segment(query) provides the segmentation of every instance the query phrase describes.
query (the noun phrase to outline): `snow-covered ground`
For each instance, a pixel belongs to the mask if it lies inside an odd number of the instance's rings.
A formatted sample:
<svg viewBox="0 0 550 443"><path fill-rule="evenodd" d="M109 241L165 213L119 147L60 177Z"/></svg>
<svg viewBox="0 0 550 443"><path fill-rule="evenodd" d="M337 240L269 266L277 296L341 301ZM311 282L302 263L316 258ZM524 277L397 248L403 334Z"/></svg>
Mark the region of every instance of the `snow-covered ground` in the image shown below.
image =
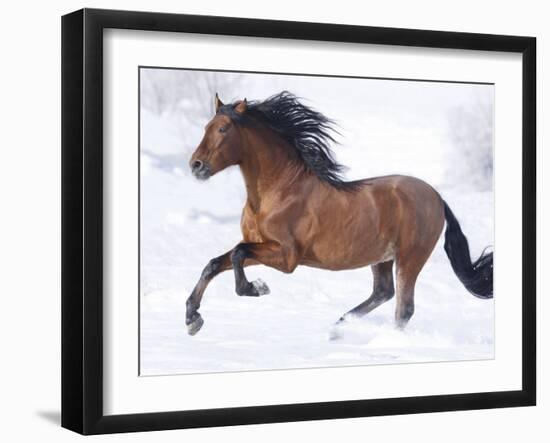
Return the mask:
<svg viewBox="0 0 550 443"><path fill-rule="evenodd" d="M416 288L416 311L405 331L395 330L393 320L395 301L390 301L366 316L343 327L337 340L328 339L333 323L344 313L367 298L373 285L370 269L333 272L300 267L290 276L262 266L245 269L249 280L260 278L268 283L272 293L259 298L237 297L232 272L226 272L214 279L205 293L200 311L206 323L196 336L188 336L185 325L185 302L207 261L233 247L240 239L239 219L245 196L239 169L233 168L222 172L206 182L198 182L188 174L186 163L164 163L161 145L177 146L177 138L162 122L162 117L142 111L141 190L141 240L140 347L141 375L150 375L419 362L494 358L494 304L492 300L478 300L465 290L454 274L440 242L420 275ZM347 175L351 178L381 175L394 172L419 176L435 186L456 214L469 241L473 255L479 255L485 246L493 244L493 193L446 181L448 143L443 119L437 122L428 116L421 122L403 112L397 116L385 101L366 114L338 111L340 123L345 123L342 144L336 151L340 162L352 166ZM331 110L315 105L320 110L331 116ZM427 106L434 107L427 92ZM446 107L456 104L449 98Z"/></svg>

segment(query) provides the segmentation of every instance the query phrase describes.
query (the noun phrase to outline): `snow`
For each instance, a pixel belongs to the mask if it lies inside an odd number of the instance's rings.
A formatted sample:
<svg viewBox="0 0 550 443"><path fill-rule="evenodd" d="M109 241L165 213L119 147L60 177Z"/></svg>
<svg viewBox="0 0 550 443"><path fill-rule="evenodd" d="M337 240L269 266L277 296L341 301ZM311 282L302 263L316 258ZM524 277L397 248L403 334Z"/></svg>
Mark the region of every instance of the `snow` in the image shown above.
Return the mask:
<svg viewBox="0 0 550 443"><path fill-rule="evenodd" d="M394 328L395 299L391 300L361 319L356 319L334 332L334 324L341 315L366 299L372 290L372 275L369 268L336 272L300 267L292 274L284 274L261 265L244 270L249 280L263 279L272 293L256 298L235 295L233 272L225 272L214 279L205 292L200 311L206 323L196 336L188 336L185 324L185 303L208 260L233 248L240 240L240 215L245 199L244 187L238 168L229 168L206 182L198 182L187 172L186 157L193 147L183 146L177 151L176 130L167 127L173 119L163 123L151 113L142 112L141 157L141 208L140 375L153 375L401 363L488 359L494 358L494 301L476 299L466 291L454 274L444 251L442 238L420 275L416 286L415 313L404 332ZM425 84L422 94L427 98L419 110L394 112L400 100L391 94L392 100L376 100L383 88L377 83L375 98L363 114L341 109L333 97L314 106L330 116L331 108L345 127L337 151L338 160L351 167L346 176L352 178L374 176L390 173L405 173L421 177L436 187L458 218L475 257L493 241L493 190L480 191L461 183L447 183L446 174L450 149L444 116L435 120L438 105L442 113L464 98L462 85L445 85L458 90L442 98L441 85ZM295 77L292 86L303 87L302 96L311 91ZM399 82L400 97L407 83L414 89L419 83ZM423 118L418 116L424 108L432 110ZM418 97L420 93L415 90L406 97Z"/></svg>

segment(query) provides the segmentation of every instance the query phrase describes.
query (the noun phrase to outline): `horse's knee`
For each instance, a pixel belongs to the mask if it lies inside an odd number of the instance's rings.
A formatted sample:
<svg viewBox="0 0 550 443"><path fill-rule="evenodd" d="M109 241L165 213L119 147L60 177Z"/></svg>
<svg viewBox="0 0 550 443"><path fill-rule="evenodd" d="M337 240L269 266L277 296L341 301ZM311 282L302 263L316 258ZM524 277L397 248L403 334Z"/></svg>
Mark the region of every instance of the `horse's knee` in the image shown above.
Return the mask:
<svg viewBox="0 0 550 443"><path fill-rule="evenodd" d="M203 270L202 275L201 273L201 278L206 279L208 279L218 272L221 266L222 260L218 257L210 260L209 262Z"/></svg>

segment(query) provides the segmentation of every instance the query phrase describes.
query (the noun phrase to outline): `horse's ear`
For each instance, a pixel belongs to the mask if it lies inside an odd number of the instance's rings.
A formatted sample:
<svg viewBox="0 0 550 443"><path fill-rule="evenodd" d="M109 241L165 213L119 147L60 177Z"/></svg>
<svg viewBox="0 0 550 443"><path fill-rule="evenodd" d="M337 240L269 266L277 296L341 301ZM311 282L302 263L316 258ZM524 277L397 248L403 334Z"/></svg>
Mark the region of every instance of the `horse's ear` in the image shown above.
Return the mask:
<svg viewBox="0 0 550 443"><path fill-rule="evenodd" d="M243 114L246 112L247 108L247 102L246 97L245 99L238 103L234 110L235 110L235 112L239 114Z"/></svg>
<svg viewBox="0 0 550 443"><path fill-rule="evenodd" d="M215 95L215 108L216 114L223 105L224 107L224 103L219 99L219 97L217 92Z"/></svg>

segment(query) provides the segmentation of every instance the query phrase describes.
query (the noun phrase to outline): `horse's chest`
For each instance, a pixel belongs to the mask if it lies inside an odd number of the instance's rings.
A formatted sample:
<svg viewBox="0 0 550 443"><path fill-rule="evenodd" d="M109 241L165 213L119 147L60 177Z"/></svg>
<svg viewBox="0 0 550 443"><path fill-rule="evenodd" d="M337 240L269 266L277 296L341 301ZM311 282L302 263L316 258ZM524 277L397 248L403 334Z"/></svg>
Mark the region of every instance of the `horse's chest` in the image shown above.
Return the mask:
<svg viewBox="0 0 550 443"><path fill-rule="evenodd" d="M248 242L259 243L265 241L265 237L262 234L262 225L261 218L247 210L244 210L241 222L241 228L243 236L243 241Z"/></svg>

